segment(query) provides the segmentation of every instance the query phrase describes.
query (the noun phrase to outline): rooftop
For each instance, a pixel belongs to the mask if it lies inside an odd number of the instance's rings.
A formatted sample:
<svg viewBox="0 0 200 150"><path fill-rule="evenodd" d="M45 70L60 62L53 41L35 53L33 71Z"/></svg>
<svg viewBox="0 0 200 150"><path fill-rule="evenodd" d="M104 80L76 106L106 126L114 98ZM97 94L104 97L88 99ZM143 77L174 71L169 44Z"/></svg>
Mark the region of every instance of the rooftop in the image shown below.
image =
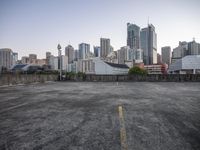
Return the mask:
<svg viewBox="0 0 200 150"><path fill-rule="evenodd" d="M121 106L124 120L126 135L126 140L129 150L156 150L160 149L165 150L189 150L200 149L200 125L200 111L199 107L200 87L199 83L180 82L178 83L168 82L164 83L158 82L119 82L121 83L109 82L100 83L92 82L48 82L50 83L15 86L9 87L0 87L0 131L1 135L0 140L0 149L37 149L58 150L62 149L73 150L98 150L102 149L109 150L121 150L120 130L124 128L120 127L119 106Z"/></svg>
<svg viewBox="0 0 200 150"><path fill-rule="evenodd" d="M130 68L125 64L119 64L107 62L104 62L111 66L117 68L128 68L126 69Z"/></svg>

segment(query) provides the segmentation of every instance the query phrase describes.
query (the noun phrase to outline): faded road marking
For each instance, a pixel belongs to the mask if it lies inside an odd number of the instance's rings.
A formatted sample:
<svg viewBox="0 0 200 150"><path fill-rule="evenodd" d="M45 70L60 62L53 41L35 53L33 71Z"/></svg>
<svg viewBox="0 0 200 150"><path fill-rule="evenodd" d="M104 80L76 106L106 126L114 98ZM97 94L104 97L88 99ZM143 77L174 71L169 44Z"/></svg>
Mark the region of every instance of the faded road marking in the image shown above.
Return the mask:
<svg viewBox="0 0 200 150"><path fill-rule="evenodd" d="M121 146L121 150L128 150L127 142L126 137L126 132L124 118L122 106L119 106L118 108L119 114L120 128L120 138Z"/></svg>

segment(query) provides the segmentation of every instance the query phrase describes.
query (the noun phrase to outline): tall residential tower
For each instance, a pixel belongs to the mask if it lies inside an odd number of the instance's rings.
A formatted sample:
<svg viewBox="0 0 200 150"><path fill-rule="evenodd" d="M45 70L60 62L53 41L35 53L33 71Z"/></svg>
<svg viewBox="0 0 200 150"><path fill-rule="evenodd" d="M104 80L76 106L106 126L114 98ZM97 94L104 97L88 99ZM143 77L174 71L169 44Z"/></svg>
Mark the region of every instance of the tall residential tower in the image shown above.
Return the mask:
<svg viewBox="0 0 200 150"><path fill-rule="evenodd" d="M110 39L105 38L101 38L100 41L100 57L105 58L106 58L110 51Z"/></svg>
<svg viewBox="0 0 200 150"><path fill-rule="evenodd" d="M132 49L140 49L140 27L134 24L127 23L127 46L128 46Z"/></svg>
<svg viewBox="0 0 200 150"><path fill-rule="evenodd" d="M69 64L73 63L74 57L74 49L71 45L67 45L69 46L65 47L65 56L68 56L68 62Z"/></svg>
<svg viewBox="0 0 200 150"><path fill-rule="evenodd" d="M100 47L99 46L95 46L93 47L94 51L94 56L96 57L100 57Z"/></svg>
<svg viewBox="0 0 200 150"><path fill-rule="evenodd" d="M90 52L90 44L82 43L80 44L79 45L79 49L78 53L79 55L79 59L86 59L88 56Z"/></svg>
<svg viewBox="0 0 200 150"><path fill-rule="evenodd" d="M162 58L162 62L168 64L168 67L171 63L171 47L169 46L165 46L167 47L163 47L161 48Z"/></svg>
<svg viewBox="0 0 200 150"><path fill-rule="evenodd" d="M0 73L2 68L10 69L13 64L13 53L11 49L7 48L2 48L4 49L0 49Z"/></svg>
<svg viewBox="0 0 200 150"><path fill-rule="evenodd" d="M151 24L148 24L148 27L142 29L140 33L141 46L141 50L142 48L144 52L144 64L146 65L157 64L157 35L155 31L155 27Z"/></svg>

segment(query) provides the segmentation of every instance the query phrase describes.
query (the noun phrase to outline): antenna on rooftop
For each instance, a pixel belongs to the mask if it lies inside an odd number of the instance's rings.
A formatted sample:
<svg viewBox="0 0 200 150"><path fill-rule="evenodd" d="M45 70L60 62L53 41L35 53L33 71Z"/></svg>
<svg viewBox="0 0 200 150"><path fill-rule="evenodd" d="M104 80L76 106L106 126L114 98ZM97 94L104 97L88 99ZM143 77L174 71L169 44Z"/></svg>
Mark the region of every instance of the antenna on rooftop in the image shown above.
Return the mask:
<svg viewBox="0 0 200 150"><path fill-rule="evenodd" d="M193 37L193 41L195 41L195 37Z"/></svg>
<svg viewBox="0 0 200 150"><path fill-rule="evenodd" d="M149 15L148 17L148 22L147 22L149 26Z"/></svg>

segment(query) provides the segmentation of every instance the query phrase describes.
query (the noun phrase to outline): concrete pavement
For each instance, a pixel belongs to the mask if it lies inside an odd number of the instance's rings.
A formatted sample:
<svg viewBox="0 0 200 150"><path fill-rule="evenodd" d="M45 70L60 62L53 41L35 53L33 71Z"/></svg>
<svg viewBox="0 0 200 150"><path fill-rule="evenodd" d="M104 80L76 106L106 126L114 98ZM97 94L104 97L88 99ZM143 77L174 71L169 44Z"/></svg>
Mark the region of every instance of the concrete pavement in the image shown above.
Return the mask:
<svg viewBox="0 0 200 150"><path fill-rule="evenodd" d="M121 150L120 129L120 121L118 107L122 105L126 134L127 150L195 150L200 149L200 83L181 83L165 82L158 83L152 82L119 82L118 84L115 82L58 82L54 83L50 83L9 87L0 87L0 149L19 150L25 149L36 150L40 149L49 150L59 150L63 149L70 150Z"/></svg>

